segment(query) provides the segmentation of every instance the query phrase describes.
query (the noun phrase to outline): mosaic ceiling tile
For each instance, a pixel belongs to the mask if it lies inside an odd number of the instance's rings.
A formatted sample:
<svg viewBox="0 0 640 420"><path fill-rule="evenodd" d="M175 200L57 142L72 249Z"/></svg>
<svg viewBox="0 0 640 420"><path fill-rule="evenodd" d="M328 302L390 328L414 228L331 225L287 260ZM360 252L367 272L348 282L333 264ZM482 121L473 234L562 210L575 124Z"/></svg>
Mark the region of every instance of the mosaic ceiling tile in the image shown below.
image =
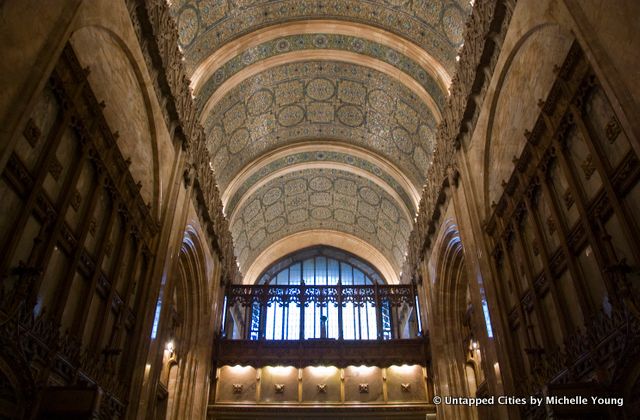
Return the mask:
<svg viewBox="0 0 640 420"><path fill-rule="evenodd" d="M303 208L308 207L309 203L309 198L305 190L305 193L302 193L291 196L286 197L285 202L286 207L290 209Z"/></svg>
<svg viewBox="0 0 640 420"><path fill-rule="evenodd" d="M270 109L272 105L274 100L274 96L272 92L268 90L258 90L251 96L247 102L247 107L249 114L253 116L257 116L266 113Z"/></svg>
<svg viewBox="0 0 640 420"><path fill-rule="evenodd" d="M370 176L377 179L386 184L397 193L405 206L412 214L417 210L409 194L394 177L370 161L347 153L336 151L326 151L321 149L315 153L305 152L299 152L284 156L260 167L246 179L230 197L225 206L225 214L232 215L238 203L249 189L271 174L292 165L298 165L312 162L323 161L329 163L336 163L350 166L357 170L365 171ZM356 193L356 185L351 181L339 179L335 184L336 191L351 196Z"/></svg>
<svg viewBox="0 0 640 420"><path fill-rule="evenodd" d="M307 117L310 122L317 123L329 123L333 122L335 117L334 112L335 112L334 108L331 103L315 102L311 102L307 107Z"/></svg>
<svg viewBox="0 0 640 420"><path fill-rule="evenodd" d="M344 102L348 103L352 103L358 105L364 105L365 101L365 97L367 92L365 87L363 84L349 80L341 80L339 83L338 98Z"/></svg>
<svg viewBox="0 0 640 420"><path fill-rule="evenodd" d="M334 216L336 220L336 221L347 224L353 224L355 221L355 215L351 212L347 211L343 209L335 209L334 212Z"/></svg>
<svg viewBox="0 0 640 420"><path fill-rule="evenodd" d="M281 125L285 127L289 127L294 126L302 122L305 117L306 112L305 109L298 105L288 105L280 110L277 115L277 122Z"/></svg>
<svg viewBox="0 0 640 420"><path fill-rule="evenodd" d="M336 110L337 118L341 123L350 127L359 127L363 125L365 121L365 114L360 107L353 105L343 105Z"/></svg>
<svg viewBox="0 0 640 420"><path fill-rule="evenodd" d="M374 233L376 232L376 228L373 222L368 218L364 216L359 216L357 219L357 223L359 227L363 230L368 233ZM386 248L385 244L381 244L385 247Z"/></svg>
<svg viewBox="0 0 640 420"><path fill-rule="evenodd" d="M326 191L332 188L332 183L330 179L324 176L319 176L310 180L309 185L310 188L315 191Z"/></svg>
<svg viewBox="0 0 640 420"><path fill-rule="evenodd" d="M453 6L448 6L442 15L442 25L444 32L451 43L458 45L463 42L464 32L464 26L460 26L458 22L466 20L466 15L464 11L457 7Z"/></svg>
<svg viewBox="0 0 640 420"><path fill-rule="evenodd" d="M267 226L267 232L271 234L272 234L282 229L286 223L286 219L283 217L278 217L270 222Z"/></svg>
<svg viewBox="0 0 640 420"><path fill-rule="evenodd" d="M359 200L357 207L357 214L362 217L369 221L376 220L378 213L378 209L375 207L365 203ZM358 219L360 220L360 216Z"/></svg>
<svg viewBox="0 0 640 420"><path fill-rule="evenodd" d="M283 213L284 209L284 204L281 202L279 202L265 208L265 220L270 221L274 220L277 216Z"/></svg>
<svg viewBox="0 0 640 420"><path fill-rule="evenodd" d="M298 80L291 80L278 84L275 88L276 102L278 106L288 105L294 103L298 102L302 100L304 96L304 87L303 83Z"/></svg>
<svg viewBox="0 0 640 420"><path fill-rule="evenodd" d="M190 7L185 7L178 18L177 23L179 30L179 43L182 45L187 45L191 43L195 38L199 31L198 14L197 9Z"/></svg>
<svg viewBox="0 0 640 420"><path fill-rule="evenodd" d="M297 195L301 193L306 192L307 188L307 183L303 180L298 179L294 179L285 183L285 195L290 196Z"/></svg>
<svg viewBox="0 0 640 420"><path fill-rule="evenodd" d="M223 122L223 127L226 133L231 133L237 128L241 126L245 123L246 119L246 114L245 107L243 103L238 102L233 106L226 111L225 111L222 122Z"/></svg>
<svg viewBox="0 0 640 420"><path fill-rule="evenodd" d="M332 205L333 200L333 196L329 193L324 192L322 193L312 193L310 196L310 205L318 207L327 207Z"/></svg>
<svg viewBox="0 0 640 420"><path fill-rule="evenodd" d="M228 145L228 151L233 154L238 153L244 149L249 142L251 136L249 130L245 128L241 128L231 133L230 139Z"/></svg>
<svg viewBox="0 0 640 420"><path fill-rule="evenodd" d="M380 202L380 196L372 189L368 187L362 187L358 193L359 197L367 203L373 206L377 206Z"/></svg>
<svg viewBox="0 0 640 420"><path fill-rule="evenodd" d="M356 207L357 203L357 197L352 195L348 195L340 194L336 192L334 195L334 207L338 209L347 210L352 211Z"/></svg>
<svg viewBox="0 0 640 420"><path fill-rule="evenodd" d="M299 232L315 229L330 229L354 235L375 247L398 268L402 266L411 223L408 219L402 203L398 203L382 188L370 180L347 171L325 168L294 171L273 179L255 191L241 206L232 220L231 229L236 245L236 252L241 270L246 269L261 252L280 239Z"/></svg>
<svg viewBox="0 0 640 420"><path fill-rule="evenodd" d="M253 235L250 239L250 245L253 249L254 248L260 245L259 244L263 243L266 237L266 233L265 229L261 229Z"/></svg>
<svg viewBox="0 0 640 420"><path fill-rule="evenodd" d="M250 220L254 219L261 209L259 200L252 200L246 207L244 211L244 219L246 220Z"/></svg>
<svg viewBox="0 0 640 420"><path fill-rule="evenodd" d="M364 23L399 35L417 44L443 64L452 75L454 67L456 51L461 42L467 16L470 10L469 2L464 0L432 0L428 1L376 0L360 0L356 2L347 0L271 0L265 1L191 0L176 2L171 6L177 22L181 47L185 52L189 72L193 71L199 63L223 45L256 29L287 22L311 19L334 19ZM330 48L335 41L327 34L315 34L307 40L316 48ZM285 38L268 47L280 51L287 51L303 42ZM361 39L348 39L341 41L353 49L365 51L367 47ZM257 53L266 53L267 47L246 54L245 61L258 60ZM392 52L382 51L391 56L390 61L394 60Z"/></svg>
<svg viewBox="0 0 640 420"><path fill-rule="evenodd" d="M400 127L396 127L391 131L391 136L395 144L400 150L406 154L410 154L413 152L414 146L413 142L411 140L411 135L404 128Z"/></svg>
<svg viewBox="0 0 640 420"><path fill-rule="evenodd" d="M398 221L399 215L396 207L393 203L388 200L384 199L382 202L381 208L383 213L384 214L388 217L389 217L392 222L395 223Z"/></svg>
<svg viewBox="0 0 640 420"><path fill-rule="evenodd" d="M386 249L390 249L392 248L390 244L394 243L393 242L393 237L387 231L380 229L377 233L377 237L379 241L383 244L385 244Z"/></svg>
<svg viewBox="0 0 640 420"><path fill-rule="evenodd" d="M308 210L306 209L296 209L289 211L288 215L287 220L289 224L293 225L306 221L309 217Z"/></svg>
<svg viewBox="0 0 640 420"><path fill-rule="evenodd" d="M311 80L306 87L306 93L310 98L318 101L322 101L330 99L334 95L335 91L335 87L333 81L328 79L320 78Z"/></svg>
<svg viewBox="0 0 640 420"><path fill-rule="evenodd" d="M315 207L311 209L310 213L312 218L316 220L324 220L328 219L333 216L333 214L331 208L327 207Z"/></svg>
<svg viewBox="0 0 640 420"><path fill-rule="evenodd" d="M282 194L282 189L278 187L274 187L269 190L263 195L262 200L264 204L268 206L276 202L281 198Z"/></svg>
<svg viewBox="0 0 640 420"><path fill-rule="evenodd" d="M356 184L352 181L345 179L337 179L334 185L337 192L344 195L349 196L354 196L357 190Z"/></svg>
<svg viewBox="0 0 640 420"><path fill-rule="evenodd" d="M213 164L221 190L225 189L233 178L251 161L279 147L307 139L327 138L363 147L390 161L408 177L417 189L422 189L434 144L435 119L425 104L403 85L384 74L370 68L339 62L313 61L282 65L268 70L244 81L226 95L206 118L207 146L213 157ZM316 98L327 98L320 102ZM256 118L250 116L260 112Z"/></svg>

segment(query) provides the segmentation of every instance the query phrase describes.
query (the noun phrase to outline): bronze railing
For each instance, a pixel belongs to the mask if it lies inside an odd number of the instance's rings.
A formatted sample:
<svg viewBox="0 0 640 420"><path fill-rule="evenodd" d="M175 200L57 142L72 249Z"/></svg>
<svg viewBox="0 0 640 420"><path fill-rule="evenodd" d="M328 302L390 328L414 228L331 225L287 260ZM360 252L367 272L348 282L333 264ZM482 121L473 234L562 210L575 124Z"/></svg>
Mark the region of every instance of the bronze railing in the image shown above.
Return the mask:
<svg viewBox="0 0 640 420"><path fill-rule="evenodd" d="M232 285L227 287L225 302L225 317L223 323L222 336L229 339L247 339L251 340L270 339L265 334L265 327L267 310L276 306L297 312L300 316L295 318L301 332L296 338L331 338L326 332L310 337L305 331L305 310L299 309L314 306L318 308L332 309L337 333L333 338L344 340L344 321L347 311L365 307L375 310L375 335L368 339L400 339L422 337L422 326L415 285L307 285ZM315 311L316 317L321 312ZM374 320L369 320L373 327ZM318 322L315 318L310 322Z"/></svg>

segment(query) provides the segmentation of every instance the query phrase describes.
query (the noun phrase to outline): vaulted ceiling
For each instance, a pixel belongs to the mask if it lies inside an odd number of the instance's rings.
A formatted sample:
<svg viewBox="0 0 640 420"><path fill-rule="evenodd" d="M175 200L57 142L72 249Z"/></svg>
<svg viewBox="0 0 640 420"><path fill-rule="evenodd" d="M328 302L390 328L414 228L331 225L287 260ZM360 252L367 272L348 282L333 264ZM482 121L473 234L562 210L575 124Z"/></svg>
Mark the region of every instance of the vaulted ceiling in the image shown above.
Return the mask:
<svg viewBox="0 0 640 420"><path fill-rule="evenodd" d="M241 273L259 274L255 265L269 263L287 249L295 249L295 243L314 244L351 244L349 250L379 265L390 281L396 281L405 257L408 238L435 147L435 130L441 118L470 6L469 0L357 0L175 0L171 3L199 117L206 131L207 143L231 229Z"/></svg>

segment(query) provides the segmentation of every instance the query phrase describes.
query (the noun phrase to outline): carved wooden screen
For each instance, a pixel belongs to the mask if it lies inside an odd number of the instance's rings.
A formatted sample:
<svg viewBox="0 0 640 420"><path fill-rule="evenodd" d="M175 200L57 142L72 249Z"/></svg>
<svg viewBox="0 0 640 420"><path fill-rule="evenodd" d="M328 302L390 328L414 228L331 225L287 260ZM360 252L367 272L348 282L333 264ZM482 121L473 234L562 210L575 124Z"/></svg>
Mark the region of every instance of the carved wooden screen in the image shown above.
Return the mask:
<svg viewBox="0 0 640 420"><path fill-rule="evenodd" d="M503 318L510 333L506 341L510 354L515 355L512 365L516 382L523 394L540 393L540 383L589 382L598 371L623 373L619 368L632 359L628 344L638 341L638 320L629 315L637 312L638 295L632 285L638 281L637 269L640 263L639 219L640 209L640 169L638 157L607 96L577 43L572 47L546 100L541 102L540 114L531 132L526 132L527 143L487 225L488 238L493 248L493 271L498 280L498 305L506 310ZM612 373L606 373L611 384L617 380Z"/></svg>
<svg viewBox="0 0 640 420"><path fill-rule="evenodd" d="M49 384L64 385L97 385L105 392L100 410L109 417L123 414L139 339L141 313L147 303L144 288L152 261L150 244L158 228L139 193L140 185L136 185L117 146L117 136L111 132L102 113L103 104L98 103L87 81L87 71L81 68L71 48L67 46L34 108L2 174L0 185L1 206L0 231L1 317L2 354L23 355L23 363L31 369L20 372L41 388Z"/></svg>

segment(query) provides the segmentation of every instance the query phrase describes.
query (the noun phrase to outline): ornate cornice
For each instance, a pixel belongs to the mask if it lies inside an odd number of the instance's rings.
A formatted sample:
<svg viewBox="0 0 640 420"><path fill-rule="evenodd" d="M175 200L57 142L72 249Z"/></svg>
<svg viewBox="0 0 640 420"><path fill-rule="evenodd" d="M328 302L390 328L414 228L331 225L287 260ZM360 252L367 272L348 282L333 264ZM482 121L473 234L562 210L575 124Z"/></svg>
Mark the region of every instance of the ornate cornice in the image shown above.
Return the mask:
<svg viewBox="0 0 640 420"><path fill-rule="evenodd" d="M437 222L440 217L440 207L447 203L447 189L453 183L457 183L458 175L454 161L455 154L462 144L473 132L487 90L490 83L513 12L517 0L482 0L476 2L466 27L465 41L450 89L450 93L436 137L436 149L433 156L433 162L427 173L427 183L423 190L418 213L409 241L408 254L405 264L403 281L408 281L416 269L431 241L431 237L436 231Z"/></svg>
<svg viewBox="0 0 640 420"><path fill-rule="evenodd" d="M191 95L190 83L183 62L183 56L178 47L178 36L177 27L170 13L169 5L163 0L126 0L133 27L139 42L157 96L161 106L165 122L175 138L181 140L183 148L186 152L186 161L184 171L184 178L187 185L193 184L199 217L210 238L212 244L219 252L223 261L223 276L232 282L240 276L235 259L232 239L227 221L222 211L222 204L215 176L209 165L211 160L205 145L204 131L197 118L197 110Z"/></svg>

